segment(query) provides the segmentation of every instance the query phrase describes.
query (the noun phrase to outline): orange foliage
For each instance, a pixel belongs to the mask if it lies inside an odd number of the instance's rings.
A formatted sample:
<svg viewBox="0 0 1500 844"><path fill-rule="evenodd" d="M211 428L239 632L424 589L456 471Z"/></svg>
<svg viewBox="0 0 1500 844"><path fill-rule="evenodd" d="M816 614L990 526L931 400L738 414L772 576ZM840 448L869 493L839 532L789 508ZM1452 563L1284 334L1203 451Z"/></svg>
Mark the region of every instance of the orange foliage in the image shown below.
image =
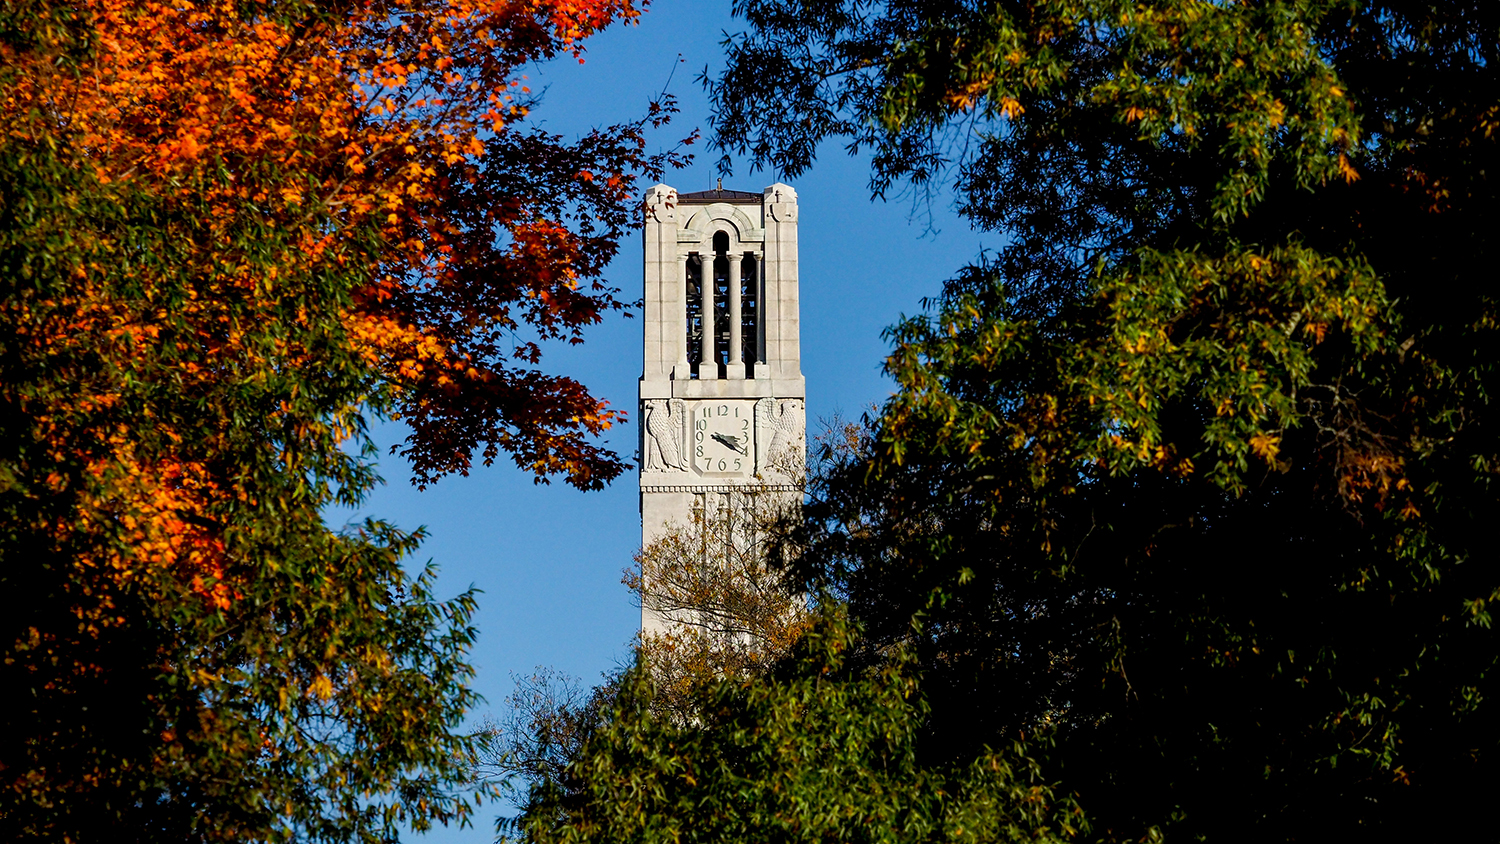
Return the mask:
<svg viewBox="0 0 1500 844"><path fill-rule="evenodd" d="M596 131L573 144L518 126L534 103L519 68L566 53L581 57L580 39L639 14L635 0L84 0L70 4L32 3L0 20L0 165L37 180L0 198L0 254L29 275L9 278L0 313L0 404L10 442L0 463L17 582L49 589L47 606L12 622L3 671L63 700L85 676L125 675L93 656L100 641L135 642L143 630L213 618L238 631L298 581L278 571L277 545L336 561L355 552L329 539L319 508L367 488L367 471L341 450L372 411L407 419L414 432L404 447L422 483L505 453L540 480L559 474L581 488L601 487L627 465L592 440L621 417L575 380L538 370L542 341L581 342L583 329L624 306L599 277L633 218L635 179L681 159L644 153L643 127L663 125L673 108L654 103L648 119ZM63 775L0 748L0 783L47 806L66 788L83 788L129 769L89 749L77 774ZM182 670L190 688L211 689L214 672L189 669L186 654L211 655L219 644L168 641L137 665L146 677ZM131 733L161 737L175 755L210 743L205 721ZM24 738L37 760L71 740L46 726ZM234 745L222 762L231 771L261 750ZM35 701L37 724L52 716Z"/></svg>
<svg viewBox="0 0 1500 844"><path fill-rule="evenodd" d="M306 19L267 19L268 3L138 3L128 0L96 0L78 5L78 14L93 26L96 53L81 76L33 62L9 92L5 105L9 132L36 132L33 115L62 123L103 181L138 177L203 201L208 214L223 214L246 201L264 205L280 225L298 226L312 207L335 211L343 232L376 219L384 236L384 278L372 279L372 296L442 277L452 258L452 209L442 203L453 168L483 154L482 132L500 133L526 113L520 80L512 78L515 64L564 49L611 21L638 15L630 0L373 1ZM347 318L362 339L394 369L467 369L416 321L393 321L355 308ZM339 250L339 236L320 228L303 232L299 261L319 262ZM573 243L553 236L540 263L554 266L564 284L573 279ZM226 178L207 178L212 168L226 171ZM517 237L517 253L532 247Z"/></svg>
<svg viewBox="0 0 1500 844"><path fill-rule="evenodd" d="M284 275L327 261L349 261L347 234L372 224L380 229L380 261L345 316L350 333L398 388L446 387L454 381L492 376L456 336L423 319L412 299L428 285L445 283L455 262L476 258L457 241L455 181L474 181L487 136L501 135L527 113L527 89L514 71L523 62L580 49L578 41L614 21L639 15L631 0L392 0L293 12L267 2L139 3L126 0L91 0L73 7L91 36L94 52L78 74L54 66L45 52L4 58L20 68L4 102L3 131L33 138L60 128L100 181L133 180L193 202L200 213L229 220L248 203L263 209L269 225L300 231L300 240L281 258ZM491 211L494 229L510 231L510 258L529 279L525 295L541 303L526 316L546 330L569 331L598 320L599 310L616 304L606 296L577 296L581 242L559 221L540 217L521 197L512 207ZM599 433L619 417L601 402L584 401L568 409L582 432ZM276 281L248 272L224 280L251 295L265 292ZM613 174L596 182L616 202L627 202L633 180ZM554 460L565 472L589 477L589 452ZM459 461L433 467L436 474L467 467Z"/></svg>
<svg viewBox="0 0 1500 844"><path fill-rule="evenodd" d="M3 57L15 69L0 114L0 131L22 140L60 135L102 184L130 180L228 226L248 204L262 209L267 225L297 234L268 270L218 265L185 306L207 359L265 353L245 347L221 300L276 296L279 278L293 278L321 264L359 259L347 241L369 226L379 229L379 261L342 316L350 340L395 389L422 405L433 390L480 396L500 379L495 357L464 348L462 334L423 316L432 303L416 301L453 278L455 262L476 259L473 237L464 242L453 198L455 180L475 181L486 138L504 134L527 112L527 90L514 71L523 62L580 49L578 42L611 22L638 16L632 0L403 0L292 9L269 2L88 0L71 7L93 48L78 74L53 62L47 49ZM508 232L507 258L525 286L526 319L554 337L596 321L612 299L579 291L582 240L559 220L543 218L518 197L511 207L488 211L493 228ZM205 511L202 499L223 493L190 462L133 463L126 432L96 432L118 446L107 458L138 488L128 498L137 528L132 542L148 559L179 559L214 579L210 536L168 513ZM562 404L535 403L546 418L505 418L540 443L526 461L539 474L562 472L591 486L619 471L600 452L578 447L576 432L594 434L608 428L619 415L581 390L545 381ZM80 284L74 322L39 327L32 343L116 343L120 359L146 355L159 333L152 317L106 296L90 297L87 279L98 267L72 270ZM577 176L625 203L633 180L581 171ZM433 475L467 468L467 449L457 444L429 467ZM219 377L213 368L185 359L177 375L185 382ZM116 396L83 392L72 409L109 404ZM497 318L480 305L459 320ZM226 600L218 586L202 586L215 602ZM206 265L235 255L197 255ZM226 245L229 231L214 233Z"/></svg>

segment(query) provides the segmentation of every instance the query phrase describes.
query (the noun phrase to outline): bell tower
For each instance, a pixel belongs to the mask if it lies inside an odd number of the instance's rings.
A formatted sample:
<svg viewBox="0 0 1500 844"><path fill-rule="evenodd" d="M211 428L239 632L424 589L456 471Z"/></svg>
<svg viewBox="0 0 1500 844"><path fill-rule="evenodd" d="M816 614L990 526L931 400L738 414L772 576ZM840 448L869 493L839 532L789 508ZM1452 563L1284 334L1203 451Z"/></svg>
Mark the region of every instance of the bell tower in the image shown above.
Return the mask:
<svg viewBox="0 0 1500 844"><path fill-rule="evenodd" d="M672 525L686 524L695 513L733 504L736 492L767 492L798 496L805 457L805 385L800 366L797 220L797 193L788 185L775 183L759 193L719 189L683 194L664 184L646 190L644 237L644 371L639 383L640 455L640 506L644 545L648 545ZM659 630L664 620L643 609L643 631Z"/></svg>

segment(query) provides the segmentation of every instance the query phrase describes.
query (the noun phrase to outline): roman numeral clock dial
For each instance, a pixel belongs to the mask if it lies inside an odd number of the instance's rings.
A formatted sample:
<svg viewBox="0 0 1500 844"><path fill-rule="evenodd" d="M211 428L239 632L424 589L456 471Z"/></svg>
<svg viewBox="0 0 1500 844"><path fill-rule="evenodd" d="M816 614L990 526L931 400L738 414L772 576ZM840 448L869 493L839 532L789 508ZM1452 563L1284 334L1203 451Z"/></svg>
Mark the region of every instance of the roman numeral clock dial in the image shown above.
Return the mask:
<svg viewBox="0 0 1500 844"><path fill-rule="evenodd" d="M692 413L692 432L693 464L699 474L718 476L747 476L753 471L754 461L753 432L753 403L733 401L717 401L698 404Z"/></svg>

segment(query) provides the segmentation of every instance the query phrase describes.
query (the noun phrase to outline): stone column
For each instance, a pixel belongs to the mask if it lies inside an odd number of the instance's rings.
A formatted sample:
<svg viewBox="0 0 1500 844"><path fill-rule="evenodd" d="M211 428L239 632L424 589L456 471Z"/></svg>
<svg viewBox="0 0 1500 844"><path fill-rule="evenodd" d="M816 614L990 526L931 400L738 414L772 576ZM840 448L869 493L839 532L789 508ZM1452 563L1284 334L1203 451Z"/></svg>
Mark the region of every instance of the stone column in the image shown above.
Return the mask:
<svg viewBox="0 0 1500 844"><path fill-rule="evenodd" d="M745 370L742 355L743 336L741 273L742 269L743 253L736 252L733 245L727 254L728 294L729 344L726 377L731 380L744 380Z"/></svg>
<svg viewBox="0 0 1500 844"><path fill-rule="evenodd" d="M688 278L687 271L689 255L679 253L678 260L677 287L680 292L678 298L679 308L677 340L677 358L672 377L676 380L689 380L692 375L688 358L688 337L690 329L687 306L688 294Z"/></svg>
<svg viewBox="0 0 1500 844"><path fill-rule="evenodd" d="M701 352L699 366L699 380L717 380L717 367L714 306L714 290L716 286L713 267L714 255L711 242L704 248L700 247L699 257L701 270L700 281L702 328Z"/></svg>

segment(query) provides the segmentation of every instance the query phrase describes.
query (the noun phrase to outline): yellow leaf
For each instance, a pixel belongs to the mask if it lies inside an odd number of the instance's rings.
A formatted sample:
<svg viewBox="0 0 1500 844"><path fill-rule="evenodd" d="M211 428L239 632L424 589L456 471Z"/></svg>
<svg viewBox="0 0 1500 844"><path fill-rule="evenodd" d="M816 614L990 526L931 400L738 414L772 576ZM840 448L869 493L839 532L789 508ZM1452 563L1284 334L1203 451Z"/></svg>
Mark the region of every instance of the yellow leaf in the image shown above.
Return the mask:
<svg viewBox="0 0 1500 844"><path fill-rule="evenodd" d="M1268 463L1272 463L1279 450L1279 438L1265 433L1258 433L1251 438L1250 444L1253 451Z"/></svg>

